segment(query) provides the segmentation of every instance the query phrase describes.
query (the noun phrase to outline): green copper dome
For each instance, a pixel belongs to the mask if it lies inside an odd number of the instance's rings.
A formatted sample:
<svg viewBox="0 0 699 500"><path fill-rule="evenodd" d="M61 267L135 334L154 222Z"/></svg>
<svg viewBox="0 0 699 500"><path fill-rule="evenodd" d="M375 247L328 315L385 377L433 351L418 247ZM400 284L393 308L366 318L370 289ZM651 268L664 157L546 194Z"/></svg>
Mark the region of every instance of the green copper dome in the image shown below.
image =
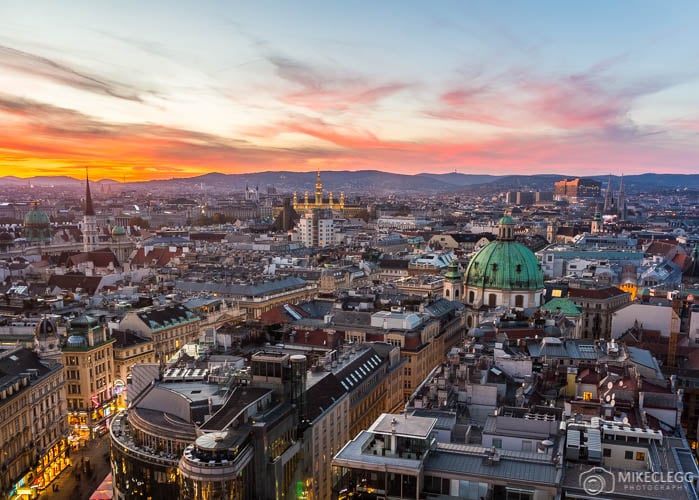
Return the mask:
<svg viewBox="0 0 699 500"><path fill-rule="evenodd" d="M524 245L514 240L514 222L511 217L506 216L499 220L499 232L498 239L490 243L479 251L470 261L465 274L465 286L486 289L513 290L539 290L544 288L543 275L537 258L531 250Z"/></svg>
<svg viewBox="0 0 699 500"><path fill-rule="evenodd" d="M39 203L34 201L33 208L24 216L24 236L27 241L32 242L46 242L51 240L51 236L50 221L48 216L44 211L39 208Z"/></svg>
<svg viewBox="0 0 699 500"><path fill-rule="evenodd" d="M24 226L49 226L50 222L48 215L42 210L37 207L35 207L25 215L24 222Z"/></svg>
<svg viewBox="0 0 699 500"><path fill-rule="evenodd" d="M499 220L498 225L515 225L515 223L513 219L509 216L505 215Z"/></svg>
<svg viewBox="0 0 699 500"><path fill-rule="evenodd" d="M446 271L444 275L445 278L451 280L456 280L460 281L462 279L462 275L459 270L458 263L457 259L453 259L448 266Z"/></svg>
<svg viewBox="0 0 699 500"><path fill-rule="evenodd" d="M111 233L112 237L117 237L124 236L126 235L126 231L124 227L120 225L116 225L112 230Z"/></svg>

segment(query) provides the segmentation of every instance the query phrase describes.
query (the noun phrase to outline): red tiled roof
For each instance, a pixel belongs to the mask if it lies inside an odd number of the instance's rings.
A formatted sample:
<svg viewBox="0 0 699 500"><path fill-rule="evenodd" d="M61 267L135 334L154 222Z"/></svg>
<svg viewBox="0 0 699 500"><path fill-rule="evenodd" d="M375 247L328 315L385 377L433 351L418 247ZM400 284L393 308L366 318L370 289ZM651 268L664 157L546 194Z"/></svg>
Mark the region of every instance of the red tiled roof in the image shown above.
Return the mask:
<svg viewBox="0 0 699 500"><path fill-rule="evenodd" d="M114 267L119 265L116 257L111 250L101 250L103 251L84 252L73 255L66 259L66 266L70 267L70 266L88 262L92 262L96 268L107 268L111 263Z"/></svg>
<svg viewBox="0 0 699 500"><path fill-rule="evenodd" d="M131 262L132 266L140 266L153 265L157 267L162 267L168 264L174 257L183 255L182 248L177 248L174 253L167 248L154 248L146 255L144 247L139 248Z"/></svg>
<svg viewBox="0 0 699 500"><path fill-rule="evenodd" d="M676 249L677 244L673 242L657 241L653 241L647 249L645 253L648 255L653 255L666 256Z"/></svg>
<svg viewBox="0 0 699 500"><path fill-rule="evenodd" d="M48 284L49 288L58 287L64 290L76 291L78 288L93 296L102 280L102 277L98 276L87 276L80 274L75 274L55 275L55 274L49 277Z"/></svg>

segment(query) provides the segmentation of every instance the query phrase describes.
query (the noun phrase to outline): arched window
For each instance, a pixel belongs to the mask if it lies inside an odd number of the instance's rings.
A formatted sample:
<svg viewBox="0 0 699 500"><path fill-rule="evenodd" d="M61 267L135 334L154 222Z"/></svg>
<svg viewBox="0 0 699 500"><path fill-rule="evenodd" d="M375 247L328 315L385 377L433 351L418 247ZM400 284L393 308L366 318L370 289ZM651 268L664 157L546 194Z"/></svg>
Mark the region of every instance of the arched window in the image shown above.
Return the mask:
<svg viewBox="0 0 699 500"><path fill-rule="evenodd" d="M450 292L449 288L446 288L445 290L445 294L446 298L449 298L450 296Z"/></svg>
<svg viewBox="0 0 699 500"><path fill-rule="evenodd" d="M475 300L475 293L474 291L470 291L469 294L469 298L468 302L471 303L473 303Z"/></svg>
<svg viewBox="0 0 699 500"><path fill-rule="evenodd" d="M470 329L473 325L473 318L472 316L468 316L467 321L467 325Z"/></svg>
<svg viewBox="0 0 699 500"><path fill-rule="evenodd" d="M454 294L454 298L457 299L459 298L459 289L457 289L459 288L455 289Z"/></svg>

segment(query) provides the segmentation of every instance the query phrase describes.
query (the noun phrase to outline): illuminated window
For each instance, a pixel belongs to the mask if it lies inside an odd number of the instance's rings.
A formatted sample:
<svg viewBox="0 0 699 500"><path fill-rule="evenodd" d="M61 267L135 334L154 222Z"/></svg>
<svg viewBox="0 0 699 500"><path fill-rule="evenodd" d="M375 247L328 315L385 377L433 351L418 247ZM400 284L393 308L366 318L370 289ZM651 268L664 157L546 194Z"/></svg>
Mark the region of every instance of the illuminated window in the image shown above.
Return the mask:
<svg viewBox="0 0 699 500"><path fill-rule="evenodd" d="M639 461L645 461L645 453L643 452L637 452L636 455L636 460Z"/></svg>
<svg viewBox="0 0 699 500"><path fill-rule="evenodd" d="M588 401L592 400L592 392L583 392L583 400Z"/></svg>

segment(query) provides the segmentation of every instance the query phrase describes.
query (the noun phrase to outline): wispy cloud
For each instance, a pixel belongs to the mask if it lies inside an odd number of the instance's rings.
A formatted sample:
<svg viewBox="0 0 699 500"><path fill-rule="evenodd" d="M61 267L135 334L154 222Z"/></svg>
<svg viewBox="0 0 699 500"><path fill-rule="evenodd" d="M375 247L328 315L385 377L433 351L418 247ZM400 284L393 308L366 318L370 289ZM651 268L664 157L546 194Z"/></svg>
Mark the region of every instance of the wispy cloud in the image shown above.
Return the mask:
<svg viewBox="0 0 699 500"><path fill-rule="evenodd" d="M85 91L131 101L142 102L145 92L130 85L91 75L89 73L80 71L64 63L38 55L15 49L11 47L0 45L0 66L34 77L47 80Z"/></svg>
<svg viewBox="0 0 699 500"><path fill-rule="evenodd" d="M334 110L345 110L358 105L367 105L375 103L408 87L409 83L401 82L386 82L376 83L364 76L343 72L305 63L282 55L269 55L268 60L273 66L278 77L292 84L296 88L280 96L281 100L287 103L317 111Z"/></svg>
<svg viewBox="0 0 699 500"><path fill-rule="evenodd" d="M638 99L651 95L693 78L692 74L637 79L630 82L621 81L613 76L615 68L628 57L622 54L601 61L580 72L558 75L542 75L530 70L507 71L489 79L477 74L471 81L451 87L439 95L436 104L423 111L427 116L447 120L456 120L526 130L532 127L545 127L563 132L590 130L605 130L619 139L650 133L631 123L629 115Z"/></svg>

